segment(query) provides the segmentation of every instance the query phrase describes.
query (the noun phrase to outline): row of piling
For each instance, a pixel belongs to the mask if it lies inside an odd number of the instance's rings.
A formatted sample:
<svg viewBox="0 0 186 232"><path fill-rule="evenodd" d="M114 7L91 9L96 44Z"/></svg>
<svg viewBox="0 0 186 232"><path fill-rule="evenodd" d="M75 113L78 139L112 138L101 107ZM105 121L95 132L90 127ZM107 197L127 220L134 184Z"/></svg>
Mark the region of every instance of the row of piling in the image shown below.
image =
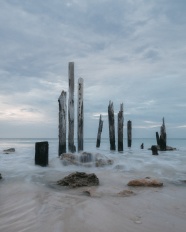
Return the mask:
<svg viewBox="0 0 186 232"><path fill-rule="evenodd" d="M109 103L108 110L108 116L109 132L110 146L110 150L116 150L115 131L115 122L114 107L113 102L110 101ZM117 129L118 137L118 151L123 151L124 147L123 143L124 139L124 135L123 131L124 125L124 113L123 104L124 103L120 104L120 109L118 113L118 131ZM131 147L132 143L132 122L129 120L127 123L127 133L128 147ZM101 134L103 127L103 122L101 114L100 116L98 130L97 138L97 142L96 147L100 147L101 138Z"/></svg>

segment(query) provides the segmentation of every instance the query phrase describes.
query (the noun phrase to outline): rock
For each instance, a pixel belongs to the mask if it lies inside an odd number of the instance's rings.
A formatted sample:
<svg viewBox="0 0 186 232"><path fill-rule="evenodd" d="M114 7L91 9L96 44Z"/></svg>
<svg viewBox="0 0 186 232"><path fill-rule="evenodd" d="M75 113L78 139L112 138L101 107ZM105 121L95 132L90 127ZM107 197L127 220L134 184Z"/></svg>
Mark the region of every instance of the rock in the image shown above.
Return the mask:
<svg viewBox="0 0 186 232"><path fill-rule="evenodd" d="M84 152L81 154L80 155L80 162L83 163L92 162L93 157L92 153Z"/></svg>
<svg viewBox="0 0 186 232"><path fill-rule="evenodd" d="M166 151L173 151L178 149L175 148L170 146L166 146ZM161 146L156 145L152 145L156 147L159 152L161 150L160 147ZM148 148L148 150L152 150L152 146L151 148Z"/></svg>
<svg viewBox="0 0 186 232"><path fill-rule="evenodd" d="M94 188L87 188L89 189L85 189L83 192L83 194L87 195L85 196L94 197L100 197L100 196L97 192L96 194L96 189Z"/></svg>
<svg viewBox="0 0 186 232"><path fill-rule="evenodd" d="M158 150L156 145L152 145L151 147L152 153L152 155L158 155Z"/></svg>
<svg viewBox="0 0 186 232"><path fill-rule="evenodd" d="M172 151L177 149L170 146L166 146L166 151Z"/></svg>
<svg viewBox="0 0 186 232"><path fill-rule="evenodd" d="M60 156L60 158L62 161L63 165L75 165L89 167L94 166L99 167L103 167L107 165L111 165L114 163L113 160L109 159L105 156L100 154L96 154L85 152L79 154L65 153Z"/></svg>
<svg viewBox="0 0 186 232"><path fill-rule="evenodd" d="M4 153L7 154L14 152L15 152L15 148L11 148L3 150Z"/></svg>
<svg viewBox="0 0 186 232"><path fill-rule="evenodd" d="M95 164L96 167L103 167L107 165L112 165L113 164L113 160L109 159L108 160L100 159L96 159Z"/></svg>
<svg viewBox="0 0 186 232"><path fill-rule="evenodd" d="M135 194L133 191L129 190L124 190L120 192L119 191L118 196L124 197L127 197Z"/></svg>
<svg viewBox="0 0 186 232"><path fill-rule="evenodd" d="M162 187L163 185L163 183L155 179L145 178L143 179L136 179L129 181L127 185L130 186L139 187L137 186L148 187Z"/></svg>
<svg viewBox="0 0 186 232"><path fill-rule="evenodd" d="M76 164L77 166L78 162L77 157L75 154L69 153L63 153L60 157L61 161L62 159L63 165L71 165L74 164L72 165Z"/></svg>
<svg viewBox="0 0 186 232"><path fill-rule="evenodd" d="M87 186L95 186L99 185L99 180L95 174L94 173L88 174L87 174L83 172L74 172L65 177L61 180L57 181L57 184L63 186L68 186L73 188Z"/></svg>

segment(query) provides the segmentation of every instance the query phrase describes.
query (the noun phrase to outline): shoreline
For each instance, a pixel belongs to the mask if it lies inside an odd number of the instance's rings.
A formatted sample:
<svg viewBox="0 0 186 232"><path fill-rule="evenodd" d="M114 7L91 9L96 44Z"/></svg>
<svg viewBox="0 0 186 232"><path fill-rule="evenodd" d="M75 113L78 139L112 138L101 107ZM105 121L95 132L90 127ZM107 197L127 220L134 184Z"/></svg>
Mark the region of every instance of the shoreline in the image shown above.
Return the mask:
<svg viewBox="0 0 186 232"><path fill-rule="evenodd" d="M0 231L6 232L27 231L44 232L76 231L87 232L100 231L104 232L108 231L127 232L133 231L144 232L157 232L157 230L165 232L185 231L186 208L185 195L186 187L185 183L178 186L167 182L164 187L159 188L147 187L130 187L126 185L133 175L119 172L112 172L102 169L97 172L96 174L100 180L100 185L96 187L84 187L73 189L57 187L54 181L61 174L50 176L50 174L47 175L44 183L19 179L16 182L10 179L7 181L3 180L0 184L1 192L0 205L1 209L0 216ZM128 196L118 196L119 191L128 190L132 190L135 194ZM91 197L82 192L88 189L93 189L94 193Z"/></svg>

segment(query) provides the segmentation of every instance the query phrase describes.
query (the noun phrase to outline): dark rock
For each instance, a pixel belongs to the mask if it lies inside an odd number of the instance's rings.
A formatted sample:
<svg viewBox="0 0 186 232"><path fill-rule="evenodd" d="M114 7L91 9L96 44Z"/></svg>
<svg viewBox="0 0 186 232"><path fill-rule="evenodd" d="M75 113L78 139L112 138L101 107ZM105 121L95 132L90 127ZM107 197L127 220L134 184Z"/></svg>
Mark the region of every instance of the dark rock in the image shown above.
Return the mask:
<svg viewBox="0 0 186 232"><path fill-rule="evenodd" d="M7 154L15 152L15 148L11 148L3 150L4 153Z"/></svg>
<svg viewBox="0 0 186 232"><path fill-rule="evenodd" d="M152 155L158 155L158 150L156 145L152 145L151 147L152 153Z"/></svg>
<svg viewBox="0 0 186 232"><path fill-rule="evenodd" d="M170 146L166 146L166 151L172 151L177 149Z"/></svg>
<svg viewBox="0 0 186 232"><path fill-rule="evenodd" d="M57 181L57 184L63 186L68 186L73 188L87 186L95 186L99 185L99 180L95 174L94 173L88 174L87 174L83 172L74 172L65 177L61 180Z"/></svg>
<svg viewBox="0 0 186 232"><path fill-rule="evenodd" d="M163 183L155 179L145 178L143 179L136 179L129 181L127 185L129 186L140 187L138 186L145 187L162 187L163 185Z"/></svg>
<svg viewBox="0 0 186 232"><path fill-rule="evenodd" d="M175 148L170 146L166 146L166 151L173 151L178 149ZM160 146L152 145L155 146L156 146L158 151L161 151ZM148 150L151 150L151 148L148 148Z"/></svg>

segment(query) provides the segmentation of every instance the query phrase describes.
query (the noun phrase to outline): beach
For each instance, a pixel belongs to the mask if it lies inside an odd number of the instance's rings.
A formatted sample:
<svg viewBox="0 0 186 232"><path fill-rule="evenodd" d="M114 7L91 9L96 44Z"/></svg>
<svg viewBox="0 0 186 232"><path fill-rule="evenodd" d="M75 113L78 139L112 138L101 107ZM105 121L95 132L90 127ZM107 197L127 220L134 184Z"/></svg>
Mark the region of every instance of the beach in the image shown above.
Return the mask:
<svg viewBox="0 0 186 232"><path fill-rule="evenodd" d="M50 164L47 168L35 166L32 160L33 156L28 156L33 150L32 146L28 149L28 144L19 146L20 151L13 155L7 156L1 154L2 167L1 171L3 178L0 183L0 231L5 232L39 231L48 232L52 231L59 232L68 232L73 231L90 232L97 231L104 232L109 231L142 232L156 232L157 230L166 232L185 231L186 221L186 203L185 199L186 187L185 179L186 173L184 170L185 166L183 162L185 159L181 152L184 153L184 149L179 152L174 150L174 158L173 154L164 152L157 157L146 156L149 151L138 151L138 157L134 148L133 153L125 154L122 162L122 154L119 160L115 158L114 164L108 167L101 168L89 167L62 166L58 157L51 155ZM82 171L88 173L95 173L99 179L99 186L75 188L70 188L57 185L56 181L75 171ZM147 177L155 178L163 182L163 187L130 187L126 184L131 180L137 178L144 178ZM126 195L118 194L125 190L130 190L133 194ZM86 194L87 190L92 193L91 196ZM108 157L114 157L117 154L112 154ZM181 153L182 160L179 159ZM145 160L142 153L144 152ZM163 162L163 166L159 165ZM176 173L175 170L179 166Z"/></svg>

